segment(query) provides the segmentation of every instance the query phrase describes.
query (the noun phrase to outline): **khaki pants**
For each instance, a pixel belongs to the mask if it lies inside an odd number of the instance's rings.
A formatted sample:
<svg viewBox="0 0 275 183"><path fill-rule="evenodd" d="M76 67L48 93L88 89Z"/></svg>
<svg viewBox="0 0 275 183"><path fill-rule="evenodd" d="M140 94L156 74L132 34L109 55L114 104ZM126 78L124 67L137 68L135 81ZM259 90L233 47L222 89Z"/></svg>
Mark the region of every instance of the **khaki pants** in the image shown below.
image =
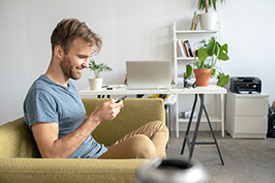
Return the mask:
<svg viewBox="0 0 275 183"><path fill-rule="evenodd" d="M145 124L136 130L128 134L121 139L117 141L111 146L107 149L109 150L103 154L98 158L102 159L116 159L139 158L145 158L164 157L165 150L169 135L168 134L168 130L164 123L160 121L156 121Z"/></svg>

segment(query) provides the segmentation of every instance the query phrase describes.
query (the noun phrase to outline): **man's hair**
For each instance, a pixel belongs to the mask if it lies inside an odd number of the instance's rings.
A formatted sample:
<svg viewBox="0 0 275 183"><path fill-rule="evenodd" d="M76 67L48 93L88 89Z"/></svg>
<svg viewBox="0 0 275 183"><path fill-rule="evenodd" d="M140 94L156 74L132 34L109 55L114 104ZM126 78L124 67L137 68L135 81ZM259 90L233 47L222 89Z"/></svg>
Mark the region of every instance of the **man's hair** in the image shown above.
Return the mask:
<svg viewBox="0 0 275 183"><path fill-rule="evenodd" d="M85 41L91 44L94 48L93 54L94 53L99 53L100 50L102 46L102 41L100 37L96 34L87 26L85 22L81 22L77 19L64 19L60 22L58 23L51 36L52 52L54 52L54 48L58 45L60 45L63 49L66 55L68 53L71 47L72 43L76 38L80 38Z"/></svg>

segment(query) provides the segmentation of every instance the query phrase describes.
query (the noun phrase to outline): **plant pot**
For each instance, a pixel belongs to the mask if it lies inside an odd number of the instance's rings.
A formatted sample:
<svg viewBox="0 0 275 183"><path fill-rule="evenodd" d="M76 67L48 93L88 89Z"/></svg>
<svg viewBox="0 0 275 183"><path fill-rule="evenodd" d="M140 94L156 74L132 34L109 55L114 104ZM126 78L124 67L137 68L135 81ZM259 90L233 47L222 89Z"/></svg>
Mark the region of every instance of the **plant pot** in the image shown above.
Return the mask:
<svg viewBox="0 0 275 183"><path fill-rule="evenodd" d="M200 21L201 29L204 30L214 30L216 29L217 17L217 13L215 12L207 12L209 13L204 13L200 14Z"/></svg>
<svg viewBox="0 0 275 183"><path fill-rule="evenodd" d="M89 78L90 88L92 90L101 90L102 88L103 78Z"/></svg>
<svg viewBox="0 0 275 183"><path fill-rule="evenodd" d="M207 86L209 85L209 81L212 71L212 69L194 69L193 72L194 72L197 84L197 86Z"/></svg>

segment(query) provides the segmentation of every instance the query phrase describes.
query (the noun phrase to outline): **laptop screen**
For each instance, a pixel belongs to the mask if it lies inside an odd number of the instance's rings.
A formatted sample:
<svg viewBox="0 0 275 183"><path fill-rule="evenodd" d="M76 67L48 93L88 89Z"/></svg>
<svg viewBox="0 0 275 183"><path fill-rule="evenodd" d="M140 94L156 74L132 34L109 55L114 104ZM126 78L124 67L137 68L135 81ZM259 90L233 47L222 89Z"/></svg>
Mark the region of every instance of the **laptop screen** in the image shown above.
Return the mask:
<svg viewBox="0 0 275 183"><path fill-rule="evenodd" d="M170 87L170 61L126 61L127 79L128 89L169 89Z"/></svg>

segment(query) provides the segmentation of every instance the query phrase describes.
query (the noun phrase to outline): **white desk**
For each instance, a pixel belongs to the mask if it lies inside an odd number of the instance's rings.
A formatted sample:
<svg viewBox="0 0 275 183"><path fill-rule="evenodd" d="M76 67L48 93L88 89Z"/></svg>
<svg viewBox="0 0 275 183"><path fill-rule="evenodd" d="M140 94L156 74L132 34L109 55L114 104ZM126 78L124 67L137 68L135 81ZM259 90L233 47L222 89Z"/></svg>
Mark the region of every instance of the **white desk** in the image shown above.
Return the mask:
<svg viewBox="0 0 275 183"><path fill-rule="evenodd" d="M79 91L79 95L82 96L86 96L105 95L127 95L148 94L176 94L178 99L178 95L191 94L216 94L221 96L221 109L220 111L221 115L219 120L217 121L221 122L221 132L222 138L224 135L224 95L228 91L224 88L219 87L215 85L210 85L207 87L196 87L195 89L191 88L189 88L191 89L173 86L172 85L171 89L147 90L130 90L125 86L118 87L113 89L114 90L108 90L104 87L103 89L98 91L92 90L89 88L82 90ZM179 122L183 122L181 121L178 116L179 112L178 111L178 101L177 99L176 106L176 136L179 137Z"/></svg>

